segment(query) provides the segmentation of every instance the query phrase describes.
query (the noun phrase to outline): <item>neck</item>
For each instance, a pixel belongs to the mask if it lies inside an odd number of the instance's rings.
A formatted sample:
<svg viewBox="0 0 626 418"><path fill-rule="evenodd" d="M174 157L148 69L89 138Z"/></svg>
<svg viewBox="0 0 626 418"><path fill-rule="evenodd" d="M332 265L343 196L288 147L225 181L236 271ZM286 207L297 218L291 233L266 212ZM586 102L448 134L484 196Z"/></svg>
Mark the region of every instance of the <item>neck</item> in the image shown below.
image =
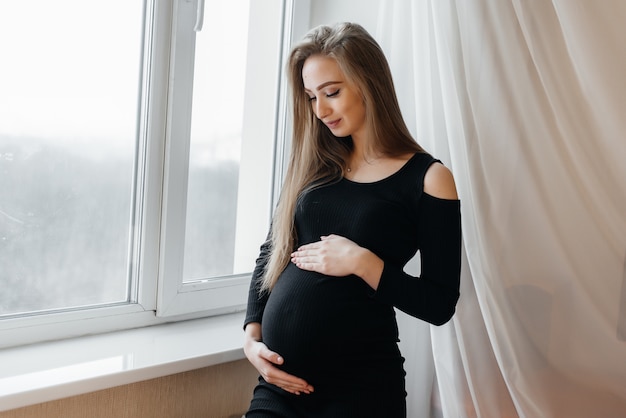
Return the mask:
<svg viewBox="0 0 626 418"><path fill-rule="evenodd" d="M373 164L383 156L380 152L368 152L363 149L355 147L351 154L346 162L346 172L352 172L358 169L365 164Z"/></svg>
<svg viewBox="0 0 626 418"><path fill-rule="evenodd" d="M377 153L367 147L366 144L367 142L360 136L352 136L353 149L349 157L348 162L368 161L372 159L377 157L377 155L372 155Z"/></svg>

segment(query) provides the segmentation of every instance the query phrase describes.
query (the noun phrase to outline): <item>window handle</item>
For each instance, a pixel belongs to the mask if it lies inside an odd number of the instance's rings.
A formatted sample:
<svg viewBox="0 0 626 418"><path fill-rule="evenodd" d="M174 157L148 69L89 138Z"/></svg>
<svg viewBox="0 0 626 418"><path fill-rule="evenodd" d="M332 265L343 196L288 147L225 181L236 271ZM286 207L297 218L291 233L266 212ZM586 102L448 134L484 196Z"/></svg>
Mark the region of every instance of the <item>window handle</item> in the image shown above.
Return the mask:
<svg viewBox="0 0 626 418"><path fill-rule="evenodd" d="M204 5L205 1L203 0L197 0L197 9L196 20L194 28L194 31L198 32L202 30L204 17Z"/></svg>

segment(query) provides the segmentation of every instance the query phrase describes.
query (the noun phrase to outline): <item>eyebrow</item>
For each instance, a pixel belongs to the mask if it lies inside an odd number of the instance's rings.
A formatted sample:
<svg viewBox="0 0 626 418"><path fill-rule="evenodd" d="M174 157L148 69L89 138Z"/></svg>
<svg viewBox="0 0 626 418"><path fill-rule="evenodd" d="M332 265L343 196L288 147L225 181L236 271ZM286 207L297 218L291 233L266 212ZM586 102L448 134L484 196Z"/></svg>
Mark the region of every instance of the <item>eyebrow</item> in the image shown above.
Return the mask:
<svg viewBox="0 0 626 418"><path fill-rule="evenodd" d="M325 82L316 87L316 91L318 91L330 85L343 83L341 82L343 81L329 81ZM304 91L306 92L310 92L312 91L304 87Z"/></svg>

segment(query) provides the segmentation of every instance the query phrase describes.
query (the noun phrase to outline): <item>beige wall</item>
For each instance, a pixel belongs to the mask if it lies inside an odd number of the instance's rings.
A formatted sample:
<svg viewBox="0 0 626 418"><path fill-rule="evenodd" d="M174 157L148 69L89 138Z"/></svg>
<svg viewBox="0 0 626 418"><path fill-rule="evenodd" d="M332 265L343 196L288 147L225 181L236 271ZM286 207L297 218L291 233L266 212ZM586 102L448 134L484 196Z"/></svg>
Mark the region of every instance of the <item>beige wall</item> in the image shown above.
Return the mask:
<svg viewBox="0 0 626 418"><path fill-rule="evenodd" d="M179 418L239 418L246 410L252 395L252 390L257 380L257 371L245 359L237 361L104 390L0 413L0 418Z"/></svg>

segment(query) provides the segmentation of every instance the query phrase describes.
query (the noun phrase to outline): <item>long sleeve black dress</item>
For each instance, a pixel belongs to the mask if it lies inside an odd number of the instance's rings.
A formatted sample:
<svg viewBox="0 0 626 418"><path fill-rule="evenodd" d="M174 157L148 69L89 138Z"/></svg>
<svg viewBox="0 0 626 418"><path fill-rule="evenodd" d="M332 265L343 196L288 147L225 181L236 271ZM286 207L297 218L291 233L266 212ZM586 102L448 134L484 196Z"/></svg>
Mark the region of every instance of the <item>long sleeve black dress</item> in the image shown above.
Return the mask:
<svg viewBox="0 0 626 418"><path fill-rule="evenodd" d="M435 160L427 153L417 153L400 170L385 179L371 183L357 183L344 178L335 183L314 189L302 196L296 208L295 221L299 245L317 241L324 235L341 235L372 251L384 261L384 270L376 292L357 276L335 277L302 270L290 262L269 294L259 293L259 282L262 276L269 243L263 245L252 280L245 323L258 322L262 325L263 342L285 359L282 370L307 380L316 390L311 394L292 395L260 378L247 417L329 417L390 418L406 416L403 358L397 346L399 339L394 307L435 325L443 324L452 317L459 295L461 234L460 201L435 198L423 192L423 183L426 170ZM418 250L420 252L421 272L419 277L410 276L402 270Z"/></svg>

